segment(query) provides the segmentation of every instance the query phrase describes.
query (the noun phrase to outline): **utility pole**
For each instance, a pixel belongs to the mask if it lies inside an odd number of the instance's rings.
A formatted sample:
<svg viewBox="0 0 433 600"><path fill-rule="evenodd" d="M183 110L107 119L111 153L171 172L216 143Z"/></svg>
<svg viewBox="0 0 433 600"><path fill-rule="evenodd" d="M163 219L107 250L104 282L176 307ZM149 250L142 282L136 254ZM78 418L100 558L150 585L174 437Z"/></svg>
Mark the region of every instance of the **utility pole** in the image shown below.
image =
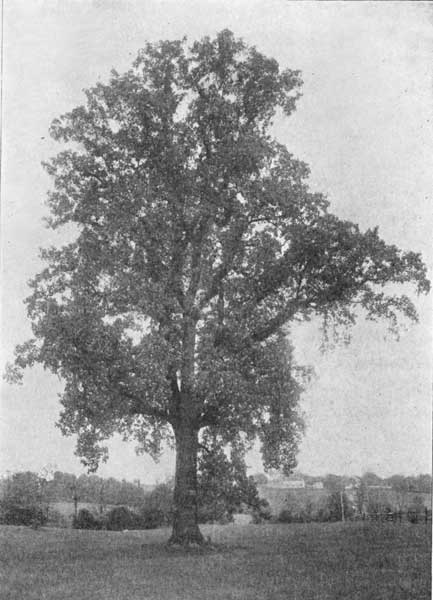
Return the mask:
<svg viewBox="0 0 433 600"><path fill-rule="evenodd" d="M342 488L340 491L340 498L341 508L342 522L345 522L344 504L343 492Z"/></svg>
<svg viewBox="0 0 433 600"><path fill-rule="evenodd" d="M72 493L72 497L74 505L74 515L75 519L77 519L78 507L78 500L77 483L77 479L75 475L73 475L73 480L71 485L69 486Z"/></svg>
<svg viewBox="0 0 433 600"><path fill-rule="evenodd" d="M105 505L104 500L104 480L102 480L100 487L99 496L100 506L99 508L101 516L103 514Z"/></svg>

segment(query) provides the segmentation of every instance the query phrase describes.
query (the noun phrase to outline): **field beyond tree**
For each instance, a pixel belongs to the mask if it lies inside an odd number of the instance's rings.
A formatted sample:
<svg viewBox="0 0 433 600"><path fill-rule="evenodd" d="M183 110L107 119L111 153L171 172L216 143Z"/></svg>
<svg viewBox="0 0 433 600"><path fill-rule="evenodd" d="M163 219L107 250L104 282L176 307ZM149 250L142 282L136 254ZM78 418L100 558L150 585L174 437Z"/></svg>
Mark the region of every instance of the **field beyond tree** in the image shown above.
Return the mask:
<svg viewBox="0 0 433 600"><path fill-rule="evenodd" d="M88 600L175 600L214 599L325 600L330 599L371 600L430 599L430 526L422 525L354 522L354 523L239 526L203 526L204 535L211 538L212 545L186 551L165 546L168 530L116 532L49 529L32 530L28 528L1 526L2 600L41 600Z"/></svg>

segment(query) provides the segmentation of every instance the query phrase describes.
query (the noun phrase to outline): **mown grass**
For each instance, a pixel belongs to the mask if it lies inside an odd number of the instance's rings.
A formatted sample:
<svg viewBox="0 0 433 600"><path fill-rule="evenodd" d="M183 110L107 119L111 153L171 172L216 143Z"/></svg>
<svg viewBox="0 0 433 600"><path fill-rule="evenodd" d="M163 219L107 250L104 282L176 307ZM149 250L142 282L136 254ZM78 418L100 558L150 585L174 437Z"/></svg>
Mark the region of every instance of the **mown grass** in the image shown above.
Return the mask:
<svg viewBox="0 0 433 600"><path fill-rule="evenodd" d="M214 600L333 600L340 599L361 600L430 599L430 529L424 525L381 523L338 523L334 524L221 526L202 526L203 534L212 538L213 546L205 549L187 552L177 549L167 549L165 541L170 533L166 530L118 532L51 529L32 530L27 527L1 527L1 571L0 592L2 600Z"/></svg>

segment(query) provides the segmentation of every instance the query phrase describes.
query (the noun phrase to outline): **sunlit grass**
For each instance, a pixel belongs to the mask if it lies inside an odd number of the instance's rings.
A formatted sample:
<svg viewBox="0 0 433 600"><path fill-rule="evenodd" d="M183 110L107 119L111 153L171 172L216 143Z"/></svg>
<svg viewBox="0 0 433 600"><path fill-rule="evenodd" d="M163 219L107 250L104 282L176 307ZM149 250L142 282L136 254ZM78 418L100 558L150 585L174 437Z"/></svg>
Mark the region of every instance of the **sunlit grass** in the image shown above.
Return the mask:
<svg viewBox="0 0 433 600"><path fill-rule="evenodd" d="M2 565L1 598L5 600L139 600L258 599L281 600L331 600L346 598L352 600L430 599L430 545L429 530L425 525L393 524L338 523L334 524L219 526L202 526L204 536L210 536L213 544L208 548L187 553L166 548L167 530L139 531L121 533L102 531L84 531L64 529L33 529L7 526L1 528L1 553Z"/></svg>

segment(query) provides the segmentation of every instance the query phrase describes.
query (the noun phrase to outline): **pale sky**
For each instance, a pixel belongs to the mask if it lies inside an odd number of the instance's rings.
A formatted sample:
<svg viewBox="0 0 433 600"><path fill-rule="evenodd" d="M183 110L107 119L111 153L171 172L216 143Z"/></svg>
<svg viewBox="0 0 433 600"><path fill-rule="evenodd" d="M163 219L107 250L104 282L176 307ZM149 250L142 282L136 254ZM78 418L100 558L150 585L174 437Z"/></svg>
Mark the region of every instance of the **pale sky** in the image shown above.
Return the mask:
<svg viewBox="0 0 433 600"><path fill-rule="evenodd" d="M110 69L126 70L147 41L188 37L190 41L227 28L279 61L281 66L303 71L303 96L293 117L275 123L274 134L312 168L311 187L327 194L334 212L367 228L377 225L387 242L422 253L431 273L432 193L432 4L418 2L293 2L285 0L194 0L190 1L124 0L4 0L3 110L2 119L2 364L11 359L14 346L31 336L22 300L28 295L27 282L41 267L37 248L62 241L62 235L43 228L42 217L47 214L44 201L51 182L39 164L62 149L48 135L50 120L84 101L82 89L108 78ZM297 326L292 333L299 363L314 365L316 374L301 402L309 425L299 453L299 469L310 474L359 474L368 469L384 476L399 472L410 474L431 471L431 296L415 299L420 315L419 324L409 324L397 342L388 334L385 324L359 323L354 330L352 344L322 355L319 351L320 337L316 323ZM63 437L54 425L59 413L61 382L38 367L27 373L21 388L2 383L0 471L35 470L54 462L61 471L81 473L80 461L73 454L75 440ZM167 453L157 466L150 458L135 455L133 447L116 440L110 443L110 461L100 469L100 475L153 482L173 473L173 456ZM253 471L261 470L256 453L248 459Z"/></svg>

